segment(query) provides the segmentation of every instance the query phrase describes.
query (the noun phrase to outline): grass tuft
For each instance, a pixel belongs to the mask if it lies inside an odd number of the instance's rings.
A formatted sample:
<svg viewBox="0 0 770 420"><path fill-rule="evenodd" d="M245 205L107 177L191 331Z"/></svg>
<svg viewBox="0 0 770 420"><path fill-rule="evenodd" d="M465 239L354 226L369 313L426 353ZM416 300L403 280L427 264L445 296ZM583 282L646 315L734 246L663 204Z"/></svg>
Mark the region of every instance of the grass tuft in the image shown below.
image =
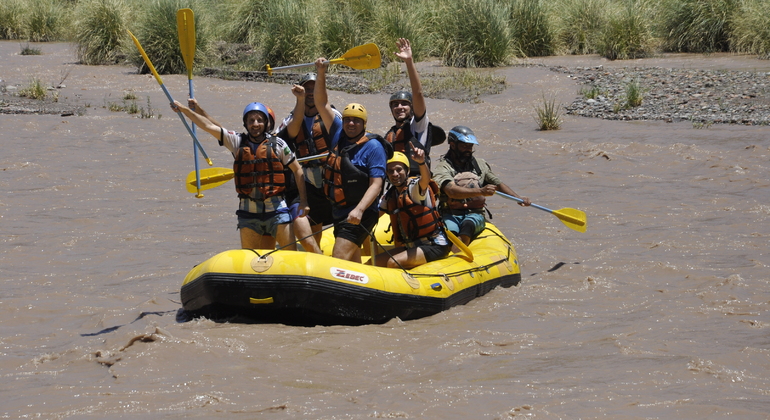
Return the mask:
<svg viewBox="0 0 770 420"><path fill-rule="evenodd" d="M539 130L543 131L560 129L561 123L561 117L560 104L556 104L555 98L552 97L548 100L543 92L542 102L540 105L535 107L536 116L535 120L538 125Z"/></svg>
<svg viewBox="0 0 770 420"><path fill-rule="evenodd" d="M46 98L47 94L47 89L39 78L34 77L30 79L30 80L27 86L22 89L18 92L19 96L37 100L42 100Z"/></svg>
<svg viewBox="0 0 770 420"><path fill-rule="evenodd" d="M40 55L42 54L41 49L32 47L29 46L29 43L25 44L27 45L21 47L20 55L26 56L27 55Z"/></svg>

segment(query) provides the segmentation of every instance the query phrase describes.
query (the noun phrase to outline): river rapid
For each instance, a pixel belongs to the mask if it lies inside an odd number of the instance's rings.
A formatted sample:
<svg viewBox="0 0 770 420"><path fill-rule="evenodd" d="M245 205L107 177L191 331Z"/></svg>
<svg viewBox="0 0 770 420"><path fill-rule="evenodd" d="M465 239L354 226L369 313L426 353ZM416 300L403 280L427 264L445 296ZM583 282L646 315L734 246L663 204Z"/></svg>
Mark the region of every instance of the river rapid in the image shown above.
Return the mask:
<svg viewBox="0 0 770 420"><path fill-rule="evenodd" d="M205 192L201 200L186 192L183 182L193 168L192 141L153 77L124 66L78 66L68 44L41 44L42 56L20 56L18 42L0 42L0 77L6 85L26 86L30 77L65 86L59 90L60 100L85 106L85 115L0 115L0 418L77 419L81 418L448 419L724 419L765 419L770 417L770 126L714 125L697 129L691 122L625 122L564 116L561 131L537 132L533 114L544 93L566 104L576 98L579 86L564 73L548 71L548 65L661 66L769 71L770 63L743 56L677 55L615 63L595 57L553 57L536 61L547 65L495 69L507 77L508 89L474 104L427 99L430 120L448 130L455 125L471 126L482 142L476 151L515 192L551 209L576 208L587 212L588 232L571 231L553 215L494 196L488 200L494 223L515 243L522 269L521 285L491 293L432 317L405 322L396 319L382 325L296 327L277 324L227 323L179 317L181 280L194 265L223 250L240 246L234 212L238 203L231 183ZM264 101L282 118L295 103L288 85L195 78L195 95L204 107L230 129L239 130L241 111L247 102ZM338 107L355 100L369 108L369 130L382 133L391 125L386 94L362 95L329 92ZM150 106L161 118L143 119L107 108L133 90L139 106ZM230 167L232 156L203 131L200 138L215 166ZM184 100L188 91L185 74L162 77L175 99ZM444 153L444 144L434 149L434 157Z"/></svg>

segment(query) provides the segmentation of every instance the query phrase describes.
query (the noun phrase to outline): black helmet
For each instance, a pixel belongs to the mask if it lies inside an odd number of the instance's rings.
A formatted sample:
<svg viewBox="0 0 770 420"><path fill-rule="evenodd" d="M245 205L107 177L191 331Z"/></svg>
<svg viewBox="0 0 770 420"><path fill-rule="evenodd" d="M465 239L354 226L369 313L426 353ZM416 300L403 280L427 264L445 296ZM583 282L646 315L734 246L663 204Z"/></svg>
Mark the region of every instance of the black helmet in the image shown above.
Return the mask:
<svg viewBox="0 0 770 420"><path fill-rule="evenodd" d="M308 73L304 75L303 75L299 81L298 83L300 86L304 86L304 84L310 81L316 81L317 76L316 73Z"/></svg>
<svg viewBox="0 0 770 420"><path fill-rule="evenodd" d="M475 135L471 129L467 127L463 126L454 126L449 132L448 137L449 141L458 141L460 142L478 145L478 141Z"/></svg>
<svg viewBox="0 0 770 420"><path fill-rule="evenodd" d="M412 101L412 95L410 92L404 91L400 91L395 93L390 97L389 103L391 103L394 101L403 100L408 101L411 105Z"/></svg>

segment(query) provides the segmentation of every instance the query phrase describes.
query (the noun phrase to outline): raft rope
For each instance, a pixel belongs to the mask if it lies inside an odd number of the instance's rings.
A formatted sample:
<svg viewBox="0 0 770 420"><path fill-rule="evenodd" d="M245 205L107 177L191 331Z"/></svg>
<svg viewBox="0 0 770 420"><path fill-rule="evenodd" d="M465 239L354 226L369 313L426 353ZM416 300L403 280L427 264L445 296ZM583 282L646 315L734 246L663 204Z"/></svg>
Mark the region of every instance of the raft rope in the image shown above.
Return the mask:
<svg viewBox="0 0 770 420"><path fill-rule="evenodd" d="M485 265L449 273L436 274L420 273L413 273L406 269L394 258L392 254L379 243L373 233L367 230L368 235L371 237L375 244L381 248L399 267L403 272L413 277L421 277L428 278L439 277L446 278L450 276L458 276L478 272L483 270L485 271L502 263L510 258L511 252L511 242L499 233L485 227L484 232L488 231L497 236L507 244L507 254L506 259L490 263ZM261 256L255 249L249 249L261 258L267 257L271 254L289 246L297 243L315 234L315 233L296 240L294 242L270 251ZM322 229L321 232L335 226L332 224ZM479 235L475 239L483 238L484 236ZM371 258L376 257L372 254Z"/></svg>
<svg viewBox="0 0 770 420"><path fill-rule="evenodd" d="M322 228L319 232L315 232L302 238L297 239L293 242L277 248L268 252L264 255L260 255L255 249L249 249L261 258L266 257L275 252L283 249L290 246L298 244L303 240L315 235L316 234L324 231L335 226L331 223L330 225ZM320 248L320 243L319 246Z"/></svg>

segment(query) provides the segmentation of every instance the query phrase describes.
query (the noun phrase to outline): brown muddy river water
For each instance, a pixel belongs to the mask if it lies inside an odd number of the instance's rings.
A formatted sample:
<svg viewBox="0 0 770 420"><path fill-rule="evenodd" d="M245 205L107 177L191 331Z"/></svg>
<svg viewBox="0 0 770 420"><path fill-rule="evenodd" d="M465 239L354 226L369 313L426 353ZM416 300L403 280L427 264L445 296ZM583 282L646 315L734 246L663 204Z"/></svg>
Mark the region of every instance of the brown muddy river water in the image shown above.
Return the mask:
<svg viewBox="0 0 770 420"><path fill-rule="evenodd" d="M30 76L56 84L66 75L60 96L88 108L84 116L0 115L0 321L0 418L179 418L360 419L368 418L535 419L767 419L770 413L770 127L716 125L698 130L689 122L621 122L565 116L561 131L537 132L532 110L544 91L566 103L576 98L578 86L566 76L543 67L498 68L510 85L505 92L472 105L428 99L431 120L443 127L470 125L482 141L477 151L515 191L548 208L578 207L589 215L586 234L569 230L550 214L496 197L488 200L495 222L516 245L522 267L522 282L518 287L496 290L467 304L424 319L380 325L300 327L178 319L181 280L196 263L239 244L235 214L237 202L231 183L208 191L198 200L182 186L193 165L191 140L154 79L126 67L78 66L68 44L41 44L42 56L20 56L17 42L0 42L0 78L8 85L26 85ZM242 107L255 99L268 103L282 118L294 104L288 85L194 78L196 98L225 125L239 130ZM656 65L769 71L770 64L746 56L675 56L612 64L596 57L556 57L538 61L562 65ZM362 102L370 111L370 130L382 133L390 124L386 94L358 96L331 91L333 103ZM120 101L132 89L144 107L148 96L160 119L142 119L104 107ZM204 132L200 137L215 166L230 166L232 157ZM185 74L162 78L175 98L184 100L188 88Z"/></svg>

